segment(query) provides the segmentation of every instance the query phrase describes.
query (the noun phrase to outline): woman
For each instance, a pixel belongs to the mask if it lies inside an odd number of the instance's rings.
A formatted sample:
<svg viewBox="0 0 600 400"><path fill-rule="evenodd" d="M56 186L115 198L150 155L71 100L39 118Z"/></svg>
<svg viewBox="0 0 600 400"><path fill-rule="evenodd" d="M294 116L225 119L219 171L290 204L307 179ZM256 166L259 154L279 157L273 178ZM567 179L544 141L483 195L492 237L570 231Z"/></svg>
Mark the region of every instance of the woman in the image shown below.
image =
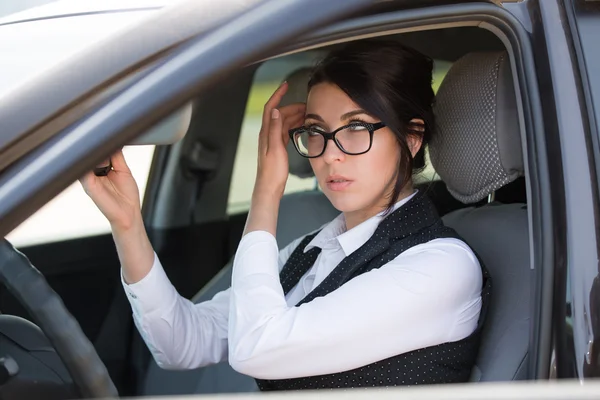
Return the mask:
<svg viewBox="0 0 600 400"><path fill-rule="evenodd" d="M424 147L434 133L432 77L432 60L391 40L354 42L328 55L313 71L306 103L277 108L288 86L284 82L265 105L259 140L258 171L246 227L235 256L231 287L209 301L196 305L178 295L166 276L143 228L137 188L120 151L113 159L113 170L105 178L89 174L82 180L83 186L110 222L122 266L122 278L132 306L135 322L159 365L165 368L193 368L228 360L234 369L256 378L261 390L402 385L466 381L475 362L481 325L480 313L488 294L482 297L483 269L473 252L451 229L444 227L427 197L412 188L411 174L424 167ZM342 214L321 229L299 238L279 252L275 239L278 209L288 175L286 144L291 138L300 154L308 158L324 194Z"/></svg>

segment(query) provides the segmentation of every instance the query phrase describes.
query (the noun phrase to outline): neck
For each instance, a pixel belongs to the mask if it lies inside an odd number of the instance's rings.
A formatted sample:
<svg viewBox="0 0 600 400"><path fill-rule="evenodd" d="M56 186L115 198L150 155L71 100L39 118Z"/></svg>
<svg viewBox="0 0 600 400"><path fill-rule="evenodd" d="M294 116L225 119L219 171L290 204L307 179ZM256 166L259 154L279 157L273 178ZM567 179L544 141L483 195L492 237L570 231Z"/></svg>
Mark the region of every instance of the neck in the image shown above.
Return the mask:
<svg viewBox="0 0 600 400"><path fill-rule="evenodd" d="M359 225L370 218L385 210L388 204L385 196L381 200L372 206L358 210L344 213L344 215L347 231ZM412 185L406 185L406 186L394 201L396 203L411 195L414 191Z"/></svg>

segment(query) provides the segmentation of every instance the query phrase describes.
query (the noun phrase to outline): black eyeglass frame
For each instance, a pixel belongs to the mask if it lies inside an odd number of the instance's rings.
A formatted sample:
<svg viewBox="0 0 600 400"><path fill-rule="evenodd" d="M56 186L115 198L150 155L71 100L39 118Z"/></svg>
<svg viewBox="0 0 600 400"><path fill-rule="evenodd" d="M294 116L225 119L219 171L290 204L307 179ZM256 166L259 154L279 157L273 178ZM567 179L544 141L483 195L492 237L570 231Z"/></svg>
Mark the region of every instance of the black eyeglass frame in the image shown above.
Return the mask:
<svg viewBox="0 0 600 400"><path fill-rule="evenodd" d="M373 140L373 135L375 131L386 126L383 122L374 123L358 122L354 122L341 127L332 132L326 132L314 129L310 131L319 134L324 137L324 143L322 151L317 155L311 156L303 154L298 147L294 135L298 132L311 129L303 126L301 127L290 129L289 132L290 139L293 143L296 150L300 155L306 158L317 158L324 154L329 140L332 140L342 152L348 155L359 155L367 153L371 149ZM369 133L369 145L366 151L356 153L352 153L345 150L335 137L338 132L350 127L354 127L359 126L366 128Z"/></svg>

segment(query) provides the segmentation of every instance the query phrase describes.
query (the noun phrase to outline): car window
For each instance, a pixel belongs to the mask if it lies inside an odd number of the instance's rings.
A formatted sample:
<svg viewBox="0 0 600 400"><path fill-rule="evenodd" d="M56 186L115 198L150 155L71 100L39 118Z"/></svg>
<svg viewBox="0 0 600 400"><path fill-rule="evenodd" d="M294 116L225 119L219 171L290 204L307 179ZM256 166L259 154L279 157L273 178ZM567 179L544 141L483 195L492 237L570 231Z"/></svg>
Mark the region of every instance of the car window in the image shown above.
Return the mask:
<svg viewBox="0 0 600 400"><path fill-rule="evenodd" d="M414 181L416 184L429 182L439 180L441 179L433 167L430 160L428 148L426 146L425 151L425 156L426 166L424 170L413 177ZM445 76L452 65L452 63L444 60L434 60L434 65L432 86L436 94Z"/></svg>
<svg viewBox="0 0 600 400"><path fill-rule="evenodd" d="M78 180L71 185L20 225L6 237L15 246L22 247L110 233L110 226L107 220L84 191ZM155 148L155 145L141 145L139 146L125 146L123 150L124 155L140 190L140 197L142 202Z"/></svg>
<svg viewBox="0 0 600 400"><path fill-rule="evenodd" d="M255 75L248 99L237 149L230 187L227 211L229 215L247 211L249 207L257 168L258 134L261 124L263 106L274 91L290 74L301 68L311 66L318 60L320 54L308 52L267 61L259 67ZM319 189L315 178L300 178L290 174L286 186L285 193ZM433 85L435 92L452 64L444 61L435 61ZM415 182L419 183L439 179L429 161L428 153L426 149L427 168L415 177Z"/></svg>
<svg viewBox="0 0 600 400"><path fill-rule="evenodd" d="M282 57L264 62L256 71L249 94L247 102L236 153L229 193L227 211L228 215L248 211L257 169L258 135L261 125L262 112L265 103L280 84L292 73L300 68L312 66L318 59L319 53L309 52ZM285 193L314 189L317 181L313 178L306 178L302 179L290 174L286 186Z"/></svg>
<svg viewBox="0 0 600 400"><path fill-rule="evenodd" d="M93 12L58 18L25 18L25 22L17 23L10 23L0 26L0 52L11 56L0 58L0 96L4 96L16 88L38 75L52 68L57 67L60 63L110 35L135 23L146 16L148 11L138 11L99 13ZM16 246L27 246L72 239L110 232L110 225L83 191L79 182L75 182L6 237ZM143 196L155 146L129 146L124 148L124 152ZM19 11L36 12L29 8L53 2L44 0L29 0L21 2L9 2L0 6L0 16L15 18L20 14L11 14ZM59 7L54 10L68 15L69 4L65 3L63 9Z"/></svg>

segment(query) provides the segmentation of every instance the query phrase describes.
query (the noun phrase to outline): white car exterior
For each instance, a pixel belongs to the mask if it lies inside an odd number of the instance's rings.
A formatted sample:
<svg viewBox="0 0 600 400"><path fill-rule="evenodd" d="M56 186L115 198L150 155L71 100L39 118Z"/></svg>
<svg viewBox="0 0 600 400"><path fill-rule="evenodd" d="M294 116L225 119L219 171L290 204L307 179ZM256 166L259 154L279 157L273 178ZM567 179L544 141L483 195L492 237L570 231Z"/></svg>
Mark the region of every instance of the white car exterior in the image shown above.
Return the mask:
<svg viewBox="0 0 600 400"><path fill-rule="evenodd" d="M62 63L88 47L143 20L161 8L173 2L169 0L104 0L100 1L60 0L0 18L0 98L7 95L16 88L27 84L30 79L52 68L60 68ZM83 191L79 183L74 183L8 235L7 239L17 246L26 246L107 233L111 230L108 222ZM143 196L155 146L127 146L124 151L140 190L140 196ZM55 90L61 90L61 82L56 82Z"/></svg>

